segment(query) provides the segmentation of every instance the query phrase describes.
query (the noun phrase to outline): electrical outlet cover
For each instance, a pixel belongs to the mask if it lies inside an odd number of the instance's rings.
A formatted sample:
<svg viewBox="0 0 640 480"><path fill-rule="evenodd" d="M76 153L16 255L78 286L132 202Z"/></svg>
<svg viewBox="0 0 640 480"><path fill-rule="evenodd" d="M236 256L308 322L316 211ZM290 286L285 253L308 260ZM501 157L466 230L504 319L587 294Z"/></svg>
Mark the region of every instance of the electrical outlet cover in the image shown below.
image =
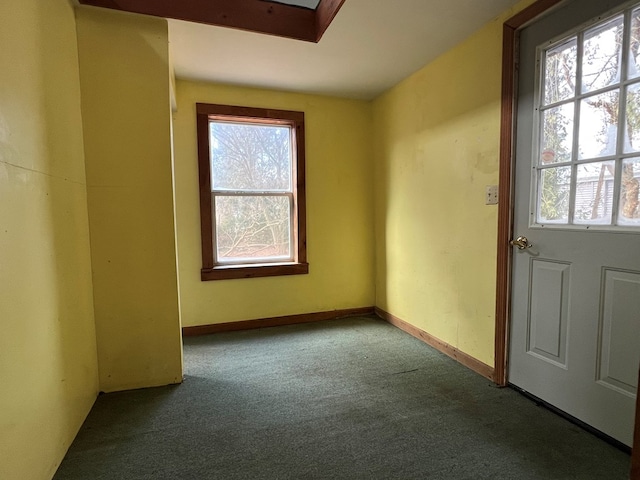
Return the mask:
<svg viewBox="0 0 640 480"><path fill-rule="evenodd" d="M488 185L487 187L486 185L485 202L486 205L494 205L498 204L498 186L496 185Z"/></svg>

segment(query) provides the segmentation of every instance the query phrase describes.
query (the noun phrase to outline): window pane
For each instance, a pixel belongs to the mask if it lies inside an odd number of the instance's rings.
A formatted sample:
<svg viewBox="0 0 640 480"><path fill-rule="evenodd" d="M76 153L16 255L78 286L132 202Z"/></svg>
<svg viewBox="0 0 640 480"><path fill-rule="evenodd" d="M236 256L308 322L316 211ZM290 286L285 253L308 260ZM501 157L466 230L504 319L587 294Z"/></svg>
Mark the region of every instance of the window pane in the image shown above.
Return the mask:
<svg viewBox="0 0 640 480"><path fill-rule="evenodd" d="M538 203L538 210L537 221L540 223L567 223L569 210L569 198L571 175L571 167L558 167L541 170L540 175Z"/></svg>
<svg viewBox="0 0 640 480"><path fill-rule="evenodd" d="M543 116L543 130L540 161L543 164L571 161L573 132L574 109L573 103L560 106L544 111Z"/></svg>
<svg viewBox="0 0 640 480"><path fill-rule="evenodd" d="M292 170L291 143L290 127L216 122L211 121L210 126L211 142L211 162L212 188L218 190L281 191L290 191Z"/></svg>
<svg viewBox="0 0 640 480"><path fill-rule="evenodd" d="M280 260L291 257L290 210L290 202L288 196L215 196L216 241L218 262L223 262L270 260Z"/></svg>
<svg viewBox="0 0 640 480"><path fill-rule="evenodd" d="M568 99L574 96L575 92L576 65L577 55L577 43L575 38L568 42L554 48L546 52L544 88L545 105Z"/></svg>
<svg viewBox="0 0 640 480"><path fill-rule="evenodd" d="M611 224L613 200L614 178L615 166L614 162L595 162L597 163L584 164L577 166L577 177L575 207L574 223L579 224Z"/></svg>
<svg viewBox="0 0 640 480"><path fill-rule="evenodd" d="M632 12L632 19L630 35L631 35L630 44L630 52L628 70L628 78L635 78L640 76L640 7Z"/></svg>
<svg viewBox="0 0 640 480"><path fill-rule="evenodd" d="M579 155L580 159L595 158L616 153L619 100L619 93L617 89L584 99L581 103L579 137Z"/></svg>
<svg viewBox="0 0 640 480"><path fill-rule="evenodd" d="M620 204L618 216L618 223L621 225L640 225L640 158L635 158L623 161L621 180Z"/></svg>
<svg viewBox="0 0 640 480"><path fill-rule="evenodd" d="M620 81L621 50L623 30L623 17L620 16L585 33L582 80L583 93L606 87Z"/></svg>
<svg viewBox="0 0 640 480"><path fill-rule="evenodd" d="M625 153L635 152L640 151L640 84L635 84L627 88L626 109L626 124L624 149Z"/></svg>

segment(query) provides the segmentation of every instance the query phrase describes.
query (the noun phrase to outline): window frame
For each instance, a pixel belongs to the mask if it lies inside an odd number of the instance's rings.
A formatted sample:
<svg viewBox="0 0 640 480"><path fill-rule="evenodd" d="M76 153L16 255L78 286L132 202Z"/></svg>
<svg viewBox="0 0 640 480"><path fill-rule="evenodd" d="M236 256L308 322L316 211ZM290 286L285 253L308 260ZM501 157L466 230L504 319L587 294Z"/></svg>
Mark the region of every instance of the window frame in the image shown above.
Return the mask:
<svg viewBox="0 0 640 480"><path fill-rule="evenodd" d="M309 271L306 248L305 146L304 119L304 112L204 103L196 103L196 121L199 179L202 260L201 281L305 274ZM291 247L294 260L260 263L215 263L215 226L213 206L215 192L211 189L210 124L212 120L240 123L285 126L292 128L293 175L292 180L293 199L291 217L293 243Z"/></svg>

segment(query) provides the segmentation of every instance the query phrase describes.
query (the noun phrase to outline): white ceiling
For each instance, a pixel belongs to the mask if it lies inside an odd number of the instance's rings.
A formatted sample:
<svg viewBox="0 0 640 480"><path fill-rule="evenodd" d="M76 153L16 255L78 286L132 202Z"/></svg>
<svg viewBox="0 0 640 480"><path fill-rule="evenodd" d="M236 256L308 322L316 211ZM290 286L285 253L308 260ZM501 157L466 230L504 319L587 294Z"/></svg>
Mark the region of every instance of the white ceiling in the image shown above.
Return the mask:
<svg viewBox="0 0 640 480"><path fill-rule="evenodd" d="M175 72L179 78L365 99L374 98L458 43L519 0L515 0L347 0L318 44L225 28L173 20L169 20L170 46Z"/></svg>

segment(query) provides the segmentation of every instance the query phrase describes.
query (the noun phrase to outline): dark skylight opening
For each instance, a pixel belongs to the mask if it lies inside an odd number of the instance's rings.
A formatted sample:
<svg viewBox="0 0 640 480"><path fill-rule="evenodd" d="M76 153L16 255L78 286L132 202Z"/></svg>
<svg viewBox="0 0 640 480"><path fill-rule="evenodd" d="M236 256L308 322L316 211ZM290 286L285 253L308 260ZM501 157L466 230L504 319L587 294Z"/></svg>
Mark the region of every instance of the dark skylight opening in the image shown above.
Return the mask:
<svg viewBox="0 0 640 480"><path fill-rule="evenodd" d="M297 6L303 7L315 10L318 6L321 0L265 0L268 1Z"/></svg>

